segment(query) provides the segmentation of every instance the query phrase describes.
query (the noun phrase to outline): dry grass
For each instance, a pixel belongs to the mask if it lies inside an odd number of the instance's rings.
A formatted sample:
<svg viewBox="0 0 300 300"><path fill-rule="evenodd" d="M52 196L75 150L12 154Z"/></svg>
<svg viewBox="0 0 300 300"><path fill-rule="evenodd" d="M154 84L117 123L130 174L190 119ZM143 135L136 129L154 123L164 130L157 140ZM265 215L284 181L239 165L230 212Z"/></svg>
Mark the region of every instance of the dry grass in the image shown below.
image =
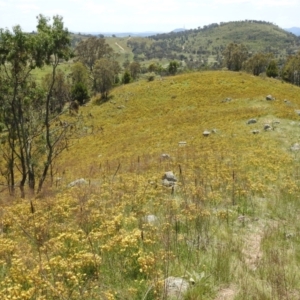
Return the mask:
<svg viewBox="0 0 300 300"><path fill-rule="evenodd" d="M299 88L271 79L262 79L242 73L220 72L203 72L165 78L161 81L139 82L117 88L112 92L110 101L98 106L94 102L81 109L82 125L88 134L73 141L73 145L54 165L55 176L62 178L33 200L35 213L30 213L30 203L16 199L2 199L0 211L0 294L3 299L164 299L163 280L170 276L181 277L194 282L183 299L296 299L300 280L298 272L300 243L297 216L299 212L299 159L297 153L290 151L290 146L298 141L299 116L294 111L300 107ZM161 178L165 171L173 171L178 179L175 189L161 186ZM69 182L83 176L90 184L72 188L66 187ZM157 223L145 222L146 215L156 215ZM263 131L264 123L273 123L273 130ZM203 131L213 129L217 131L204 138ZM264 99L269 93L276 97L275 102ZM258 123L249 125L245 124L251 118L256 118ZM170 159L161 158L162 153L170 154ZM252 134L253 129L261 130L259 134ZM186 146L179 145L179 141L186 141ZM286 98L294 105L286 105ZM233 100L224 102L229 97Z"/></svg>

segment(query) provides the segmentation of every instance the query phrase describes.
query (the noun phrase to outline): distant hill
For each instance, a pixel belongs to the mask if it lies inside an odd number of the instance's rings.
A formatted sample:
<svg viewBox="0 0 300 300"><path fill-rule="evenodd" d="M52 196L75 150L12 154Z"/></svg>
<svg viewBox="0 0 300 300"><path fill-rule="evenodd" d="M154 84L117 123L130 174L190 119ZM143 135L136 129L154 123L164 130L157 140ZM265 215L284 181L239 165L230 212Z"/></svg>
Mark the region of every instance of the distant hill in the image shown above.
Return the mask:
<svg viewBox="0 0 300 300"><path fill-rule="evenodd" d="M175 29L171 32L177 33L175 32L182 32L187 30L184 28L177 28L179 29Z"/></svg>
<svg viewBox="0 0 300 300"><path fill-rule="evenodd" d="M195 68L200 68L201 66L212 65L216 68L220 67L224 49L228 44L232 42L245 45L249 52L272 52L278 59L297 52L300 48L300 38L293 34L269 22L251 20L253 21L243 21L215 23L200 28L154 35L142 40L133 38L127 41L127 46L131 48L135 59L141 61L150 60L154 58L171 60L174 59L183 61Z"/></svg>
<svg viewBox="0 0 300 300"><path fill-rule="evenodd" d="M286 28L285 30L294 34L298 36L300 36L300 28L298 27L294 27L290 28Z"/></svg>
<svg viewBox="0 0 300 300"><path fill-rule="evenodd" d="M186 30L182 28L178 28L168 33L138 32L92 32L88 34L74 34L72 37L72 45L75 46L80 40L92 35L105 37L110 46L120 55L118 59L121 64L126 60L135 60L147 65L150 61L157 60L162 64L166 64L171 60L176 60L181 61L191 69L212 68L218 68L222 67L223 52L227 45L232 42L245 45L249 52L272 52L276 58L282 60L287 56L296 53L300 48L300 37L277 26L269 22L251 20L253 21L243 21L215 23L194 29Z"/></svg>

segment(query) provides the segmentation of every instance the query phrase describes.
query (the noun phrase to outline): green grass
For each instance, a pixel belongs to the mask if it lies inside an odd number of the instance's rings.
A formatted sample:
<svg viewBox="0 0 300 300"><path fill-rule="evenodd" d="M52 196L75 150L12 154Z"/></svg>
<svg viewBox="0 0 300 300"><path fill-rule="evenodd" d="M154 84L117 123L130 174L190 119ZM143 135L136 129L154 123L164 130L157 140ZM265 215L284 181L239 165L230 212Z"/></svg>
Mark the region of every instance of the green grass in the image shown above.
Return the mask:
<svg viewBox="0 0 300 300"><path fill-rule="evenodd" d="M32 74L35 79L39 82L41 82L44 77L48 74L51 74L52 72L52 66L48 65L50 66L45 66L42 68L40 68L33 70L31 74ZM71 67L72 61L68 62L63 62L59 64L57 70L61 70L62 71L67 75L71 72Z"/></svg>

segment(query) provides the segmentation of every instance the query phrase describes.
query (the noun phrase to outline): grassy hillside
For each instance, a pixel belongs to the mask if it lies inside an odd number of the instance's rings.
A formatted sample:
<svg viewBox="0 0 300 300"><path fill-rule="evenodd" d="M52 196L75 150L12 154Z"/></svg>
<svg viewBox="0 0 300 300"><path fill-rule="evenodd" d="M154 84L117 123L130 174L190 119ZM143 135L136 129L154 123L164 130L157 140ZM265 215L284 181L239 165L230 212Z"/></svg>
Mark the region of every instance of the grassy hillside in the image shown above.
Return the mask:
<svg viewBox="0 0 300 300"><path fill-rule="evenodd" d="M235 42L244 44L247 48L249 52L273 52L277 58L282 58L299 50L300 44L300 38L284 30L273 24L260 21L241 21L239 22L232 22L217 24L212 24L201 28L174 33L160 34L148 38L132 38L126 41L136 58L143 61L155 58L163 59L161 58L175 59L187 61L202 61L209 64L220 60L223 51L229 43Z"/></svg>
<svg viewBox="0 0 300 300"><path fill-rule="evenodd" d="M216 68L222 68L222 54L227 45L233 42L245 45L249 52L272 52L277 59L284 60L288 55L296 53L300 48L300 38L293 34L282 29L274 24L262 21L237 21L224 23L207 25L202 28L198 28L184 31L159 34L148 37L137 37L133 36L121 37L105 37L107 42L119 56L118 60L121 64L127 60L131 61L135 60L139 61L146 66L153 62L157 62L165 66L171 60L175 59L183 62L190 68L202 69L208 66ZM82 39L87 39L87 35L72 34L72 45L75 46Z"/></svg>
<svg viewBox="0 0 300 300"><path fill-rule="evenodd" d="M287 118L297 120L298 117L296 113L299 88L274 79L254 77L244 73L224 72L204 72L164 78L153 82L139 82L119 87L112 92L110 101L100 106L89 105L86 109L96 116L89 120L91 128L102 127L101 140L93 142L94 136L87 137L88 141L82 140L83 145L89 144L89 149L94 153L101 152L105 158L136 157L145 153L150 154L177 151L177 143L185 139L190 147L196 147L200 144L222 139L234 134L249 139L248 134L253 128L245 125L247 118L259 118L259 130L264 122L271 122L277 118ZM219 135L212 135L210 140L203 138L201 131L214 129L219 130ZM265 101L265 96L271 94L279 100L273 102ZM287 105L283 99L289 99L294 105ZM221 102L228 97L233 99L227 103ZM76 147L77 157L81 154ZM123 109L117 108L124 105ZM277 135L276 131L271 133Z"/></svg>
<svg viewBox="0 0 300 300"><path fill-rule="evenodd" d="M72 141L73 146L58 160L53 169L57 180L41 195L33 199L34 213L30 213L29 203L22 200L1 198L0 219L0 293L1 299L172 299L299 299L300 281L299 267L300 229L297 219L300 210L299 193L299 152L295 151L299 142L299 116L297 112L300 108L299 88L277 80L238 73L221 71L186 74L150 82L142 81L116 88L112 93L109 101L101 105L91 102L79 112L86 134ZM162 184L162 175L171 170L177 178L176 185L167 187ZM171 277L178 277L182 284L175 293L164 281ZM85 178L86 184L69 188L67 184L78 178ZM265 98L270 94L277 99L270 101ZM256 123L248 124L249 119L256 119ZM206 130L211 133L207 136L202 133ZM271 127L265 130L267 124Z"/></svg>

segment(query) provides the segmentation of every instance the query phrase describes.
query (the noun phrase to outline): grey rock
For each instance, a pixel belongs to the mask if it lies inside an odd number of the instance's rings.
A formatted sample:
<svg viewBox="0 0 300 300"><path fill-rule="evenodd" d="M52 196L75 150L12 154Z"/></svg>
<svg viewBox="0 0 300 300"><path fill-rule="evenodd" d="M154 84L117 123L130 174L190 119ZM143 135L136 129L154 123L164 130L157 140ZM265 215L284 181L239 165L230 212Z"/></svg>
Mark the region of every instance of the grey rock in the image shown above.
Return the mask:
<svg viewBox="0 0 300 300"><path fill-rule="evenodd" d="M247 122L247 124L253 124L257 123L257 120L253 118L251 120L250 118Z"/></svg>
<svg viewBox="0 0 300 300"><path fill-rule="evenodd" d="M162 181L162 185L165 186L169 187L174 185L176 183L172 181L168 181L167 179L163 179Z"/></svg>
<svg viewBox="0 0 300 300"><path fill-rule="evenodd" d="M162 178L162 184L165 186L172 186L176 184L174 183L178 180L177 179L173 172L172 171L168 171L167 173L166 171Z"/></svg>
<svg viewBox="0 0 300 300"><path fill-rule="evenodd" d="M177 179L173 172L171 171L167 171L169 172L165 172L165 174L164 174L162 179L167 179L169 181L175 181L176 183Z"/></svg>
<svg viewBox="0 0 300 300"><path fill-rule="evenodd" d="M164 280L164 286L167 299L183 299L184 297L184 295L187 291L189 287L189 282L184 279L183 278L170 276Z"/></svg>
<svg viewBox="0 0 300 300"><path fill-rule="evenodd" d="M276 99L271 95L267 95L266 98L266 100L271 101Z"/></svg>
<svg viewBox="0 0 300 300"><path fill-rule="evenodd" d="M187 142L185 141L181 141L177 144L180 146L186 146Z"/></svg>
<svg viewBox="0 0 300 300"><path fill-rule="evenodd" d="M71 187L83 185L88 184L88 182L83 178L79 178L81 179L78 179L68 184L67 187Z"/></svg>
<svg viewBox="0 0 300 300"><path fill-rule="evenodd" d="M265 131L273 129L271 128L273 127L269 124L264 124L264 129Z"/></svg>
<svg viewBox="0 0 300 300"><path fill-rule="evenodd" d="M253 130L252 133L255 134L259 134L260 131L256 129L257 130Z"/></svg>
<svg viewBox="0 0 300 300"><path fill-rule="evenodd" d="M284 101L286 105L291 105L292 104L289 100L285 99Z"/></svg>

